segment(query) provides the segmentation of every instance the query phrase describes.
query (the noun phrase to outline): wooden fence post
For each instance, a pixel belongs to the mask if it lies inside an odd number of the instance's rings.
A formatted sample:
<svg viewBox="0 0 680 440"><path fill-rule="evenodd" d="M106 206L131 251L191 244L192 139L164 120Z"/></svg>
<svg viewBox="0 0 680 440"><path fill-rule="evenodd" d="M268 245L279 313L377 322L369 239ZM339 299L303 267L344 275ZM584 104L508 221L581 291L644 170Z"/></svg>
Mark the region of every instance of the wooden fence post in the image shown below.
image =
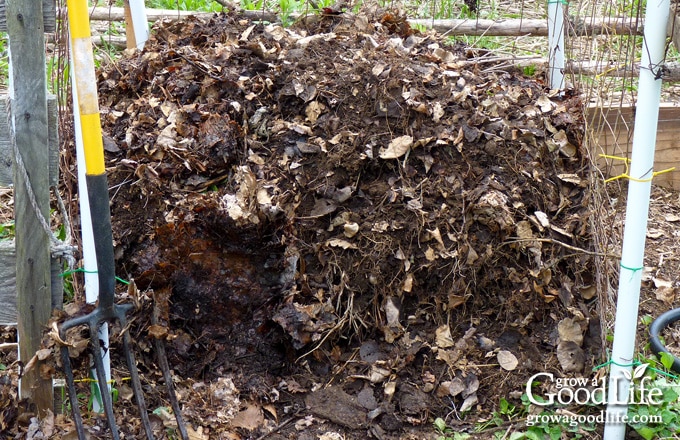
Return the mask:
<svg viewBox="0 0 680 440"><path fill-rule="evenodd" d="M47 100L43 6L41 0L11 0L6 2L6 15L9 44L11 72L10 79L11 115L10 125L15 140L15 196L16 278L20 359L26 364L40 348L42 333L51 315L50 243L39 217L49 220L49 165ZM40 416L44 416L52 407L52 380L40 377L40 362L22 377L20 385L20 394L35 404ZM27 174L22 173L21 159Z"/></svg>

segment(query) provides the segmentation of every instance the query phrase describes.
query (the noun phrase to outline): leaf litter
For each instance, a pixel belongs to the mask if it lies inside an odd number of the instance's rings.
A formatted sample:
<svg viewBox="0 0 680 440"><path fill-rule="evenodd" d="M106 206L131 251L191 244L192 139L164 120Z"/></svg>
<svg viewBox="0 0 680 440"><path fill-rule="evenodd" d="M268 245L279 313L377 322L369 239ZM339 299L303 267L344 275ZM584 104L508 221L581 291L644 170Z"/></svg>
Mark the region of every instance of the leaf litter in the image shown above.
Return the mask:
<svg viewBox="0 0 680 440"><path fill-rule="evenodd" d="M399 13L375 11L361 15L346 14L305 17L289 28L248 20L233 13L158 23L146 48L100 70L98 77L101 110L107 153L118 274L133 280L142 296L133 328L151 409L167 407L150 340L165 339L183 411L195 438L288 438L296 432L332 437L332 429L352 438L425 438L432 433L428 418L455 410L486 417L499 399L524 389L526 379L549 364L571 373L598 362L600 352L582 350L584 333L561 340L565 333L585 329L597 315L596 300L573 294L581 287L594 285L593 256L573 249L590 249L588 176L590 164L583 147L583 105L577 95L552 95L540 77L529 78L510 68L482 70L474 61L480 50L446 43L439 35L412 30ZM123 432L138 432L131 408L117 414ZM563 344L583 357L583 364L558 362ZM162 325L149 322L153 306L165 311ZM474 420L450 421L462 430L474 428ZM114 336L111 349L115 363L120 349ZM159 416L160 431L173 422Z"/></svg>

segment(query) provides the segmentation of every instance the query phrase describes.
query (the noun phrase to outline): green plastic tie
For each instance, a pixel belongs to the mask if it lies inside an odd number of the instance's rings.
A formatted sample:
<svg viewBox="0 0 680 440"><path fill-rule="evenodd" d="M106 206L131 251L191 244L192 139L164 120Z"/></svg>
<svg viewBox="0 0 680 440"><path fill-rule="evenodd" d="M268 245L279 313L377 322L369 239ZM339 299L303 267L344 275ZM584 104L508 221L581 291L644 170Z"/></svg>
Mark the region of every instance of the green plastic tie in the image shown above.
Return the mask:
<svg viewBox="0 0 680 440"><path fill-rule="evenodd" d="M644 364L636 359L633 363L627 364L621 364L616 362L612 360L610 360L602 364L593 367L592 371L596 371L600 369L610 365L614 365L626 368L630 367L634 367ZM648 369L657 373L665 376L675 380L679 379L679 377L674 375L650 366Z"/></svg>
<svg viewBox="0 0 680 440"><path fill-rule="evenodd" d="M97 271L88 271L82 268L66 271L64 272L59 275L61 277L65 277L69 275L71 275L75 273L88 273L95 274L99 272ZM128 285L130 284L130 282L116 276L115 279L119 282L123 284Z"/></svg>
<svg viewBox="0 0 680 440"><path fill-rule="evenodd" d="M634 268L628 267L620 263L620 267L627 270L632 272L631 275L631 279L632 279L636 272L641 271L645 268L644 267Z"/></svg>

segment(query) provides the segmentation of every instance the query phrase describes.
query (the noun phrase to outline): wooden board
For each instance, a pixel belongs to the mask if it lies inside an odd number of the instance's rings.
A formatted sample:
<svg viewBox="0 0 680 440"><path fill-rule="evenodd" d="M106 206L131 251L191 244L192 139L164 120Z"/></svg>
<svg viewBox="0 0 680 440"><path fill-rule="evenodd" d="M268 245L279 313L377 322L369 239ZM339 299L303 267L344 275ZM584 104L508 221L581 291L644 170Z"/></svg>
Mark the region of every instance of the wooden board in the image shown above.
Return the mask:
<svg viewBox="0 0 680 440"><path fill-rule="evenodd" d="M17 319L16 267L16 257L15 244L14 240L0 240L0 325L17 325ZM61 260L51 259L51 288L52 308L61 309L63 300L63 279L61 275L63 271L63 264Z"/></svg>
<svg viewBox="0 0 680 440"><path fill-rule="evenodd" d="M15 245L14 240L2 240L0 243L0 325L12 325L17 323L16 294L16 264Z"/></svg>
<svg viewBox="0 0 680 440"><path fill-rule="evenodd" d="M613 177L625 172L625 165L620 161L598 157L602 154L631 158L635 111L633 107L627 106L618 108L589 108L586 115L589 127L596 134L593 144L590 149L598 165L607 177ZM659 171L675 167L675 170L658 175L654 178L654 184L660 185L680 190L680 107L670 104L662 104L659 115L654 170Z"/></svg>
<svg viewBox="0 0 680 440"><path fill-rule="evenodd" d="M43 20L44 32L49 33L56 32L56 4L55 0L42 0ZM6 7L5 0L0 0L0 32L7 32Z"/></svg>
<svg viewBox="0 0 680 440"><path fill-rule="evenodd" d="M8 121L8 95L0 95L0 186L8 187L13 185L13 156L12 147L10 143L10 137ZM49 154L49 182L50 186L57 186L59 179L59 151L58 128L58 112L56 96L52 95L48 95L48 132Z"/></svg>
<svg viewBox="0 0 680 440"><path fill-rule="evenodd" d="M49 124L47 98L45 41L42 2L30 0L14 0L6 2L6 12L10 70L9 82L13 90L11 102L11 125L14 129L14 142L25 167L25 173L14 170L14 197L17 309L17 331L19 343L19 360L26 364L41 347L42 334L47 325L52 312L50 242L48 236L41 228L39 217L49 218L50 209L48 128ZM36 406L38 418L46 417L53 406L52 380L42 376L43 362L38 360L34 368L25 370L19 384L20 395Z"/></svg>

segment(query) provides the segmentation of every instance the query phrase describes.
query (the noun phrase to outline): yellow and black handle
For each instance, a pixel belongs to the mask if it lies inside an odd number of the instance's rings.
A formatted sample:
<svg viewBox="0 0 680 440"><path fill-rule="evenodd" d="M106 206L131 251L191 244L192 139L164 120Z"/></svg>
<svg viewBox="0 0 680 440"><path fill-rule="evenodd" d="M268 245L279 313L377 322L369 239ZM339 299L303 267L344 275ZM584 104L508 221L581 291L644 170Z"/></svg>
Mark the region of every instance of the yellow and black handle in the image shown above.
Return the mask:
<svg viewBox="0 0 680 440"><path fill-rule="evenodd" d="M67 0L67 4L72 53L72 67L74 74L83 144L86 169L86 182L91 215L99 284L99 307L103 309L114 308L115 268L107 178L105 168L104 153L94 60L87 3L85 0Z"/></svg>

